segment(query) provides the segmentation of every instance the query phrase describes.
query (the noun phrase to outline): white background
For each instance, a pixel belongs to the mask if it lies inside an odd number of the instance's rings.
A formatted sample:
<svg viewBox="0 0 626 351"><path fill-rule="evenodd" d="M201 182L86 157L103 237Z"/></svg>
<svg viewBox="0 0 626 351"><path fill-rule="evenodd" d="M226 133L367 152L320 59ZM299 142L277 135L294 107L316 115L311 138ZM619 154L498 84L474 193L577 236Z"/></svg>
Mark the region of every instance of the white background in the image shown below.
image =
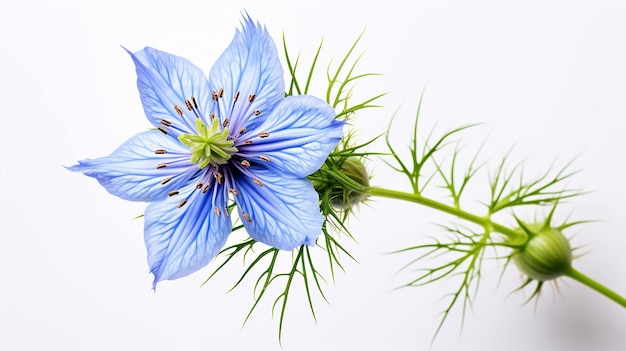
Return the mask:
<svg viewBox="0 0 626 351"><path fill-rule="evenodd" d="M64 170L78 159L105 156L126 139L148 127L136 92L134 66L120 45L136 51L148 45L187 57L206 71L231 40L243 9L267 26L278 44L284 30L291 48L309 58L322 36L326 39L321 64L341 56L362 30L367 29L357 52L365 52L360 71L385 73L356 87L358 96L390 91L382 102L386 107L363 114L357 124L363 140L384 131L391 115L398 110L394 137L399 148L408 146L407 132L421 91L427 85L423 116L425 135L435 124L440 131L466 123L485 122L463 138L470 150L488 135L484 156L498 157L515 144L512 161L527 160L527 175L536 175L557 159L561 164L577 156L575 168L583 169L571 183L595 191L566 206L558 216L602 220L567 232L586 255L576 260L574 266L624 295L626 291L624 151L626 147L626 10L620 1L294 1L282 3L278 1L3 1L0 5L0 350L279 350L276 318L272 319L270 300L263 302L243 330L240 325L253 301L250 283L226 295L242 268L238 262L204 288L198 288L215 264L187 278L161 284L157 292L152 292L142 237L142 221L131 219L142 212L145 204L126 202L110 195L92 179ZM404 246L425 242L426 236L442 234L433 223L447 223L448 217L417 206L378 199L361 208L360 216L351 220L350 227L359 242L341 241L361 263L345 262L346 274L340 273L325 289L330 305L316 298L317 324L310 316L301 290L291 297L283 332L283 350L427 350L452 285L446 282L423 288L393 290L412 276L407 273L394 274L409 258L386 254ZM488 261L476 300L461 329L461 315L453 312L431 350L626 350L626 310L573 281L560 280L557 291L550 285L537 304L521 305L530 292L509 294L523 281L514 268L508 269L498 285L501 266ZM409 191L408 185L376 158L369 163L374 172L373 184ZM383 151L383 144L376 144L370 151Z"/></svg>

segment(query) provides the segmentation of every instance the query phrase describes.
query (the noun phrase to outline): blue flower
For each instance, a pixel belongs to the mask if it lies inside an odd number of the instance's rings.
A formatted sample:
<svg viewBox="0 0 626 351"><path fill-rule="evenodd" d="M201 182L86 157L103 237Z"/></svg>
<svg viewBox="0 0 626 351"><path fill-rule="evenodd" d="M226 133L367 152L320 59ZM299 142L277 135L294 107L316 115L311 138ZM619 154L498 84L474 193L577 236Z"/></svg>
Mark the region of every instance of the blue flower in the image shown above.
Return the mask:
<svg viewBox="0 0 626 351"><path fill-rule="evenodd" d="M175 279L192 273L208 264L224 245L232 227L229 197L235 203L240 218L249 235L256 240L283 250L291 250L304 244L313 246L324 221L319 209L317 194L306 176L317 170L341 138L344 122L335 120L335 112L326 102L311 96L285 96L283 73L274 42L265 29L245 16L242 31L237 31L232 42L211 69L208 79L199 68L187 60L149 47L130 55L136 66L138 88L146 116L156 129L137 134L106 157L84 160L68 169L96 178L110 193L127 200L150 202L144 213L144 232L150 269L154 276L154 288L159 281Z"/></svg>

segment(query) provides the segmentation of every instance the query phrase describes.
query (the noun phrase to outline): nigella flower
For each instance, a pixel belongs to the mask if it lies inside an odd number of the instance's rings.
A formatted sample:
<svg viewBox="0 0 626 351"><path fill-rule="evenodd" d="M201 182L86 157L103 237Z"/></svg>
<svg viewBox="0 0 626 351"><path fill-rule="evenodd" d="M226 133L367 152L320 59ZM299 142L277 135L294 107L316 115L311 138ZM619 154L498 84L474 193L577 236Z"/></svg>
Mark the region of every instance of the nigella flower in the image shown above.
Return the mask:
<svg viewBox="0 0 626 351"><path fill-rule="evenodd" d="M238 214L249 235L256 240L283 250L291 250L303 244L313 245L320 231L323 220L318 203L318 195L306 177L318 169L342 137L343 122L335 120L334 110L322 100L309 96L285 96L283 72L274 43L266 30L246 16L241 31L237 31L233 40L211 69L208 79L198 67L185 59L148 47L131 55L136 67L140 95L146 115L155 128L132 137L107 157L81 161L70 169L97 179L109 192L126 200L150 202L144 213L144 232L150 269L154 276L154 287L159 281L183 277L205 266L222 248L232 228L229 197L235 202Z"/></svg>

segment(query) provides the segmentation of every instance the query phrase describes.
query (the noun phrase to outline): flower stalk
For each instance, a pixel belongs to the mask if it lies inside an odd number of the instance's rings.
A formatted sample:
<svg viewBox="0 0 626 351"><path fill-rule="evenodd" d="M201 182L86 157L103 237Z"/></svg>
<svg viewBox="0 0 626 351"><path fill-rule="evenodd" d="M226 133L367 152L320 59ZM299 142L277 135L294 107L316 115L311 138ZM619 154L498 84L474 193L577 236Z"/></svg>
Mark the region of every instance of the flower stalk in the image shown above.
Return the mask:
<svg viewBox="0 0 626 351"><path fill-rule="evenodd" d="M492 221L489 217L475 215L453 206L431 199L420 194L416 194L376 187L372 187L367 190L369 195L411 202L425 206L454 216L468 221L481 226L487 230L494 231L505 235L512 239L518 238L522 239L526 238L524 234Z"/></svg>
<svg viewBox="0 0 626 351"><path fill-rule="evenodd" d="M626 298L622 296L591 278L577 270L571 267L563 274L566 276L590 288L613 301L626 309Z"/></svg>

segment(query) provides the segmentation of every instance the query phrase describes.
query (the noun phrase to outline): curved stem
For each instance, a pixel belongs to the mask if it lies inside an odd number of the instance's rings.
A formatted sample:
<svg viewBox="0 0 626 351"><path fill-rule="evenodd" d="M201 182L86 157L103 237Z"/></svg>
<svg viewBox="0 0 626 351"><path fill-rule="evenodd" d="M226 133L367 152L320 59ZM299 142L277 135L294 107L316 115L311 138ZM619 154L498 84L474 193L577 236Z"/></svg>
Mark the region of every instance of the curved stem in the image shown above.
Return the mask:
<svg viewBox="0 0 626 351"><path fill-rule="evenodd" d="M485 228L489 228L494 231L505 235L511 238L518 238L524 235L506 226L493 222L490 218L478 216L449 205L439 202L423 196L422 195L375 187L368 188L368 195L407 201L417 203L452 215L457 217L479 225Z"/></svg>
<svg viewBox="0 0 626 351"><path fill-rule="evenodd" d="M626 299L615 292L580 272L572 267L565 273L565 275L592 289L610 299L622 306L626 308Z"/></svg>

